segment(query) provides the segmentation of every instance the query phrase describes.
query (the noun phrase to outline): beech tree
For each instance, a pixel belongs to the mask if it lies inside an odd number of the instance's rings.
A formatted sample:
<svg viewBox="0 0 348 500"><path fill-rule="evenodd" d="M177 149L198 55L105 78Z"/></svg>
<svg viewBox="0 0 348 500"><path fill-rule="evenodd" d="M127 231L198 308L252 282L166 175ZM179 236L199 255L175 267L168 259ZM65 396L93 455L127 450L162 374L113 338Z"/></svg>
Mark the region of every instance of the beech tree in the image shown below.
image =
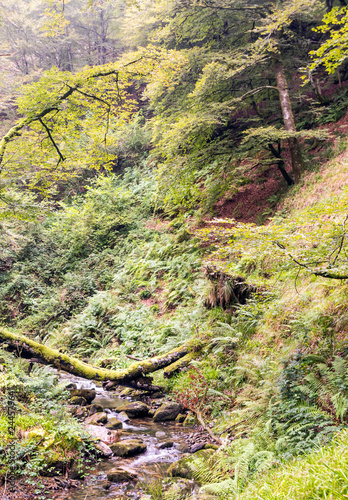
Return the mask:
<svg viewBox="0 0 348 500"><path fill-rule="evenodd" d="M244 176L243 164L248 169L255 162L250 159L261 155L260 166L275 163L289 185L299 181L303 168L299 137L324 139L324 135L309 130L305 133L296 129L290 81L295 77L300 87L299 66L305 66L308 60L307 46L312 35L312 27L318 22L326 4L316 0L284 1L274 4L270 2L244 2L176 0L161 2L148 0L139 11L134 8L126 14L126 19L137 19L141 35L136 32L128 35L131 44L159 43L182 54L182 64L172 73L170 83L161 81L161 75L149 82L146 93L153 111L154 142L160 165L160 179L164 194L164 203L168 206L193 206L202 195L200 184L213 175L216 179L211 188L219 197L228 177L237 188ZM292 175L287 171L281 150L287 143L291 154ZM226 163L231 165L227 175Z"/></svg>

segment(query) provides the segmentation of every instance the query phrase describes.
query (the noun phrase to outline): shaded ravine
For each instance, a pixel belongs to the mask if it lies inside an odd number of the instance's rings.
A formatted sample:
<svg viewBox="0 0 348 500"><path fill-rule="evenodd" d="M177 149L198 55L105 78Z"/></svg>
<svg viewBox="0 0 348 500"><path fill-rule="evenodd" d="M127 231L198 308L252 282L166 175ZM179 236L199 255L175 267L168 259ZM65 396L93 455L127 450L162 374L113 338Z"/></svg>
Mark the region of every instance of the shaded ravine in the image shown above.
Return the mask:
<svg viewBox="0 0 348 500"><path fill-rule="evenodd" d="M137 500L142 496L144 484L153 482L153 480L164 476L169 464L179 459L183 453L180 448L192 430L174 422L154 422L152 418L137 418L127 422L123 421L122 435L121 439L141 438L147 446L146 452L131 458L122 458L115 456L109 459L103 459L86 477L82 483L80 488L61 491L52 498L56 500L106 500L127 498ZM96 389L97 395L93 402L101 405L108 414L122 420L122 416L118 413L117 409L125 404L125 400L114 394L103 390L103 388L91 382L68 374L60 373L60 380L76 384L79 389ZM121 465L133 468L139 475L138 480L134 481L107 484L107 472ZM158 445L169 440L174 442L174 447L161 449Z"/></svg>

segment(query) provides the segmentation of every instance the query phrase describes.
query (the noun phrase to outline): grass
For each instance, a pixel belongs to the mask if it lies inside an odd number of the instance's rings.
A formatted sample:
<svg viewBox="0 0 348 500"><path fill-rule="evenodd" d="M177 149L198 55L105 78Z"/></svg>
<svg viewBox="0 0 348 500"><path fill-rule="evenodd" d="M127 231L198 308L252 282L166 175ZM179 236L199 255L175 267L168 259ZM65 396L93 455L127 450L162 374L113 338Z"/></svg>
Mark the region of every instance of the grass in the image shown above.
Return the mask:
<svg viewBox="0 0 348 500"><path fill-rule="evenodd" d="M330 445L308 455L302 459L298 459L269 473L266 477L262 476L242 493L237 496L234 500L323 500L342 500L348 498L348 431L343 431Z"/></svg>

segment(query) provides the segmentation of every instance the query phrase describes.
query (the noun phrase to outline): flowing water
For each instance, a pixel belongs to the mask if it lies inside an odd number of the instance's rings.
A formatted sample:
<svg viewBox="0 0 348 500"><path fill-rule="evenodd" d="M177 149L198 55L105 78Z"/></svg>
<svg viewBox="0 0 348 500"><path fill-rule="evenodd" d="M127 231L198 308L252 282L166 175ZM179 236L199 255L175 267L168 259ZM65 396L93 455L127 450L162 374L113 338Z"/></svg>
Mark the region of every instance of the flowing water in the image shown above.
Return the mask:
<svg viewBox="0 0 348 500"><path fill-rule="evenodd" d="M185 438L192 430L184 428L181 424L170 422L153 422L152 418L141 418L123 422L122 434L121 439L141 438L147 446L146 452L140 455L126 459L118 457L102 460L90 473L85 479L81 488L72 490L65 494L60 493L54 498L61 500L106 500L127 498L136 500L141 497L141 483L148 483L164 475L169 464L179 459L182 454L177 447L185 442ZM93 403L102 405L104 409L110 415L122 420L117 410L127 401L105 390L93 382L89 381L64 373L59 375L61 380L74 383L80 388L96 390L97 395ZM107 471L121 465L126 465L132 468L139 474L138 483L132 482L112 483L109 490L104 488L107 481ZM170 448L160 449L159 444L172 439L174 446Z"/></svg>

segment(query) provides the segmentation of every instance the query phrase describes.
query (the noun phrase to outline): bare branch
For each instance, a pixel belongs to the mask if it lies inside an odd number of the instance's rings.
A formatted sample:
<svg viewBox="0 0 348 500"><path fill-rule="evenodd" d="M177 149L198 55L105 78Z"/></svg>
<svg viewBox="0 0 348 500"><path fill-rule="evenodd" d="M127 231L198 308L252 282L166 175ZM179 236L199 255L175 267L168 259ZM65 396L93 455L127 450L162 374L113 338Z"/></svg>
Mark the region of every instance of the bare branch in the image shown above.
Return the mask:
<svg viewBox="0 0 348 500"><path fill-rule="evenodd" d="M286 251L287 255L299 266L308 270L313 275L331 279L343 280L348 279L348 274L342 274L334 272L329 271L331 270L326 270L316 269L309 266L309 265L299 261L291 254L285 249L284 245L283 245L276 241L272 242L281 249L285 251ZM318 264L319 262L315 263Z"/></svg>
<svg viewBox="0 0 348 500"><path fill-rule="evenodd" d="M49 128L43 121L40 117L38 120L44 128L50 140L57 152L59 156L59 162L62 161L62 162L65 161L65 158L61 152L53 137Z"/></svg>

